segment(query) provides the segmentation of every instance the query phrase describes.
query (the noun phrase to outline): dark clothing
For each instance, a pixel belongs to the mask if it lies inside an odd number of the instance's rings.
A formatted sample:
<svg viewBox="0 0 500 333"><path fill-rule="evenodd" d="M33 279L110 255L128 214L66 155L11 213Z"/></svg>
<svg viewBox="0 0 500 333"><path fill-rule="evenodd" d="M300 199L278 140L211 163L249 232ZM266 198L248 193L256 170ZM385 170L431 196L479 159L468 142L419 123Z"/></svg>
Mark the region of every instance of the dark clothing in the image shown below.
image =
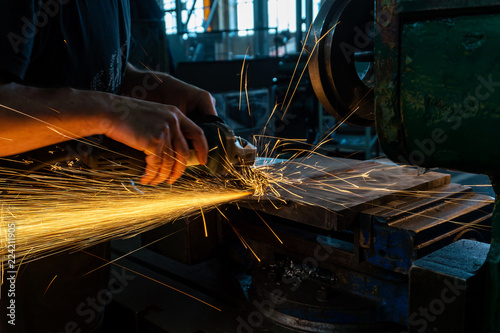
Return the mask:
<svg viewBox="0 0 500 333"><path fill-rule="evenodd" d="M128 0L4 0L0 0L0 70L11 74L26 84L45 87L52 86L67 86L79 89L104 91L114 93L118 93L129 53L130 37L130 8Z"/></svg>
<svg viewBox="0 0 500 333"><path fill-rule="evenodd" d="M130 42L130 9L128 0L0 0L0 71L5 77L12 78L22 84L44 87L62 87L118 93L127 62ZM7 325L6 307L8 283L3 284L0 303L2 318L0 322L0 332L46 333L51 332L91 332L102 318L102 310L94 311L92 317L81 311L88 307L88 303L106 290L110 267L98 270L88 275L86 273L102 265L103 261L83 252L76 253L52 256L21 266L16 284L16 326ZM88 250L103 258L109 257L109 243ZM17 258L18 264L23 258Z"/></svg>

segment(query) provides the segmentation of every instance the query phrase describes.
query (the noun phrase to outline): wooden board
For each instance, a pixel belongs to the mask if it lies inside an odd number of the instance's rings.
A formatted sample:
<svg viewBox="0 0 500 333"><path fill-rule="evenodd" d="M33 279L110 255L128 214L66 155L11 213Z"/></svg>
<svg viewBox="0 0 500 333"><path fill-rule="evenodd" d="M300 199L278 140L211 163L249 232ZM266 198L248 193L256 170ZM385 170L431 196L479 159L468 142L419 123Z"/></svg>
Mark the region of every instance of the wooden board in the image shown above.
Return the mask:
<svg viewBox="0 0 500 333"><path fill-rule="evenodd" d="M280 181L274 187L279 195L270 193L264 198L253 197L244 203L255 209L280 217L328 230L342 230L349 226L355 219L360 211L370 208L380 206L389 201L395 200L400 196L413 195L407 191L428 190L450 183L450 175L434 172L429 172L419 175L416 169L398 166L387 160L381 160L361 161L348 159L319 156L307 157L260 167L265 169L266 173L281 175L285 181Z"/></svg>

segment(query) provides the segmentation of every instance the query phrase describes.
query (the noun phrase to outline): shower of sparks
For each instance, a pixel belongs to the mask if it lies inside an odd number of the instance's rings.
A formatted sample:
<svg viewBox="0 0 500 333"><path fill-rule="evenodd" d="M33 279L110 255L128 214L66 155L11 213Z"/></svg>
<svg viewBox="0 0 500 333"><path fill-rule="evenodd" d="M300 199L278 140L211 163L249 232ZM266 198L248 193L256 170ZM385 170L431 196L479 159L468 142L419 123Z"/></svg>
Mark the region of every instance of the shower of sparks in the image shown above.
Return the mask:
<svg viewBox="0 0 500 333"><path fill-rule="evenodd" d="M83 250L89 246L112 239L131 237L166 223L175 223L176 219L196 214L202 214L205 233L208 237L204 213L212 208L218 210L245 248L260 262L259 252L253 249L245 237L217 206L251 198L255 202L266 201L278 209L289 200L308 205L307 191L320 190L323 194L315 198L314 205L330 210L332 205L350 208L341 197L349 194L365 200L371 193L394 193L397 180L392 177L379 181L375 176L380 170L390 171L401 167L382 164L368 168L338 172L329 172L328 163L322 164L308 162L309 157L320 156L316 147L306 150L287 149L288 159L281 159L276 147L286 147L301 140L272 139L276 141L273 145L267 143L259 153L261 157L257 165L238 167L226 162L228 176L223 177L202 175L193 170L174 184L153 187L137 185L132 181L142 171L132 158L128 171L106 171L82 169L73 161L45 166L46 172L24 172L17 169L0 168L0 187L2 200L0 224L0 256L4 261L0 268L1 273L8 257L8 226L15 223L15 256L20 259L17 269L24 263L56 253ZM220 309L204 300L134 270L133 272L219 311ZM449 222L459 224L459 229L474 228L483 230L488 227L478 224L474 225L445 220L423 214L408 212L424 218L432 219L439 223ZM443 193L428 191L399 191L400 196L429 197ZM256 210L254 206L249 204L261 221L279 242L283 243L279 236ZM116 263L119 259L111 261L102 258L106 263L129 269ZM379 207L402 213L406 211L379 205ZM459 198L454 198L452 203L461 204ZM46 288L45 293L57 277L57 274ZM29 166L33 161L17 162ZM269 138L261 136L263 141Z"/></svg>
<svg viewBox="0 0 500 333"><path fill-rule="evenodd" d="M174 186L140 187L123 185L126 174L108 174L104 177L96 171L75 170L59 166L48 173L32 173L25 175L16 170L1 169L0 173L3 178L0 182L0 186L3 192L2 199L3 211L0 232L1 244L7 244L9 225L15 224L16 258L26 257L26 261L62 251L78 250L110 239L132 236L178 218L195 214L201 210L207 210L221 204L237 200L252 194L249 188L241 189L222 187L217 182L205 181L199 179L180 182ZM7 245L0 248L0 256L6 259L8 252ZM91 178L99 175L98 179Z"/></svg>
<svg viewBox="0 0 500 333"><path fill-rule="evenodd" d="M318 153L314 147L307 151L289 149L287 159L280 159L276 146L285 147L299 140L277 139L277 143L266 146L260 153L269 157L259 159L256 166L237 167L227 162L228 176L223 177L202 175L195 170L186 175L174 184L153 187L137 185L132 181L142 171L132 165L129 171L113 172L78 168L73 161L47 166L48 172L24 172L17 169L0 168L0 186L2 200L0 226L0 257L4 259L3 265L7 265L8 249L8 225L15 224L15 256L26 262L61 252L82 250L89 246L112 239L131 237L166 223L175 223L175 219L205 212L211 209L218 209L245 248L260 262L259 253L255 251L236 228L219 209L219 205L253 198L251 202L266 201L278 209L290 200L303 205L311 204L328 210L334 207L351 208L343 198L348 195L366 200L374 193L389 195L396 192L400 195L416 198L438 196L443 192L397 190L397 177L377 179L376 174L402 169L396 165L373 163L373 167L348 169L348 165L340 172L328 171L328 163L315 163L308 159L315 156L328 159ZM483 229L488 227L456 222L418 213L407 212L421 217L433 219L438 223L456 223L461 227ZM282 240L258 212L257 214L263 223L282 245ZM311 191L321 191L312 204L307 192ZM397 213L406 213L404 210L373 204L371 206L390 209ZM460 198L453 198L453 203L460 204ZM29 166L30 161L20 162ZM252 203L250 207L256 211Z"/></svg>
<svg viewBox="0 0 500 333"><path fill-rule="evenodd" d="M82 250L89 246L113 239L130 237L184 217L201 214L206 237L208 233L204 213L211 209L217 209L227 222L243 245L260 261L258 254L250 247L249 243L218 207L222 204L237 202L252 197L252 203L266 202L278 209L291 200L299 204L312 204L330 211L333 206L349 209L349 203L342 199L344 195L367 200L373 193L392 194L396 192L400 195L416 198L438 196L444 192L422 191L403 191L395 189L397 181L394 177L381 180L373 176L378 172L399 168L399 166L383 165L369 169L345 171L338 173L329 171L326 165L310 164L306 159L319 155L319 148L329 141L329 137L351 116L358 110L357 106L326 135L325 139L305 150L292 148L298 143L305 144L304 140L275 138L264 134L279 105L284 112L281 117L285 117L312 55L320 40L331 31L333 27L323 36L314 36L315 42L302 73L297 73L298 61L284 99L274 107L262 134L254 137L260 158L258 166L237 167L226 162L229 175L224 177L200 175L194 172L183 177L173 185L162 185L154 187L137 185L131 180L144 170L134 166L130 171L115 172L83 169L75 166L74 160L62 164L54 163L45 167L46 172L25 172L20 169L0 168L0 196L2 200L0 227L0 276L8 262L9 225L15 225L15 256L20 259L17 265L57 253ZM240 110L244 91L249 112L247 50L240 73ZM407 211L412 214L442 222L449 222L470 227L487 228L481 225L474 226ZM66 138L75 138L72 133L44 122L48 128ZM256 210L254 206L250 205L260 219L279 242L283 244L279 236ZM399 213L407 213L401 209L371 203L372 207L380 207ZM307 192L311 190L322 193L311 203ZM106 148L95 144L86 139L75 140L106 150ZM34 162L2 159L11 163L15 162L26 166ZM32 116L0 104L0 106L32 118ZM459 204L466 199L454 198L453 203ZM293 78L298 75L296 86L292 87ZM128 157L119 152L113 152L123 157ZM304 47L300 55L306 52Z"/></svg>

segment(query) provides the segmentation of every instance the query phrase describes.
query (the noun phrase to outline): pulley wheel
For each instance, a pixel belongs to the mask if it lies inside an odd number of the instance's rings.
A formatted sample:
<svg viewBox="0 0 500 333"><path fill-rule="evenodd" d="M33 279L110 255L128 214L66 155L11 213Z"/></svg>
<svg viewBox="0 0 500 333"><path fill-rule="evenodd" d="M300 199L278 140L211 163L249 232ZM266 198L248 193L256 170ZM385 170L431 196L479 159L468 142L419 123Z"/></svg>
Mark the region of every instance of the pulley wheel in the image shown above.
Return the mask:
<svg viewBox="0 0 500 333"><path fill-rule="evenodd" d="M353 125L368 126L374 126L374 99L373 84L374 70L374 43L373 38L375 33L374 6L374 0L326 0L315 20L309 37L308 48L312 53L309 68L309 72L314 91L324 108L337 119Z"/></svg>

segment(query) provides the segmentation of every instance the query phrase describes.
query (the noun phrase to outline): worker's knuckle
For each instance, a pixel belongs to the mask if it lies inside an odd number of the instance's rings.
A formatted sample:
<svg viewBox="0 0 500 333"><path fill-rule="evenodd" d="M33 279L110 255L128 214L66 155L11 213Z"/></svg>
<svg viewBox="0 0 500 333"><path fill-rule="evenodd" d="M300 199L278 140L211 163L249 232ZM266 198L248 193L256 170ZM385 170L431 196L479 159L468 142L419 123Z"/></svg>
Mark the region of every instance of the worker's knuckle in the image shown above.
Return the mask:
<svg viewBox="0 0 500 333"><path fill-rule="evenodd" d="M204 138L204 133L203 129L198 126L193 126L192 130L191 128L191 133L190 133L193 139L200 139Z"/></svg>
<svg viewBox="0 0 500 333"><path fill-rule="evenodd" d="M175 157L173 156L168 156L168 158L166 158L163 165L163 169L167 177L170 176L176 162Z"/></svg>
<svg viewBox="0 0 500 333"><path fill-rule="evenodd" d="M158 130L151 133L150 132L149 138L149 142L151 146L155 147L165 142L165 131L163 130Z"/></svg>
<svg viewBox="0 0 500 333"><path fill-rule="evenodd" d="M200 94L200 98L203 100L204 100L208 101L213 102L214 98L213 97L208 91L202 90L198 93Z"/></svg>
<svg viewBox="0 0 500 333"><path fill-rule="evenodd" d="M176 109L170 113L167 119L167 122L170 128L176 128L179 126L180 122L180 117L183 115L179 114L179 113L178 109Z"/></svg>
<svg viewBox="0 0 500 333"><path fill-rule="evenodd" d="M177 152L181 155L184 160L189 154L189 149L186 145L182 145L178 150Z"/></svg>
<svg viewBox="0 0 500 333"><path fill-rule="evenodd" d="M163 168L163 173L164 173L168 176L169 173L170 175L170 170L172 169L172 165L173 167L175 161L171 154L164 157L164 158L162 166Z"/></svg>
<svg viewBox="0 0 500 333"><path fill-rule="evenodd" d="M170 108L169 108L171 116L175 118L178 118L182 115L182 111L178 108L175 106L170 106Z"/></svg>
<svg viewBox="0 0 500 333"><path fill-rule="evenodd" d="M161 163L161 159L153 154L146 157L147 166L148 164L146 171L150 173L154 172L158 168Z"/></svg>

